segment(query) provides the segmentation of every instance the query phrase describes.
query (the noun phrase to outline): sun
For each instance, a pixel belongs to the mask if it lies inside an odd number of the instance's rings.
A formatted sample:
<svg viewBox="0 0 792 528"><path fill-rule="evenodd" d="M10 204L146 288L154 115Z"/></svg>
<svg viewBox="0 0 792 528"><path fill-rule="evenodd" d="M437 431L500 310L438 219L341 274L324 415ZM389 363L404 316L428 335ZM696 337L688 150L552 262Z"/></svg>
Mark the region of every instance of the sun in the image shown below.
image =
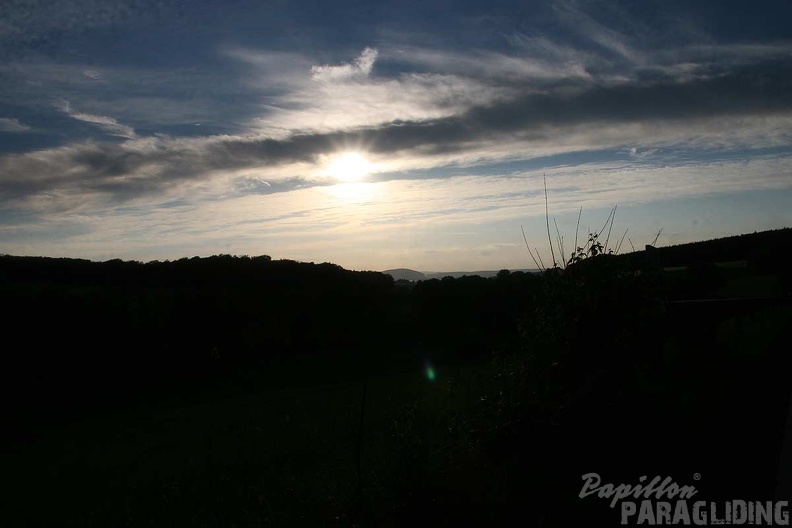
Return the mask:
<svg viewBox="0 0 792 528"><path fill-rule="evenodd" d="M365 178L371 171L371 164L362 154L355 152L347 152L334 157L329 163L326 170L327 175L340 182L356 182Z"/></svg>

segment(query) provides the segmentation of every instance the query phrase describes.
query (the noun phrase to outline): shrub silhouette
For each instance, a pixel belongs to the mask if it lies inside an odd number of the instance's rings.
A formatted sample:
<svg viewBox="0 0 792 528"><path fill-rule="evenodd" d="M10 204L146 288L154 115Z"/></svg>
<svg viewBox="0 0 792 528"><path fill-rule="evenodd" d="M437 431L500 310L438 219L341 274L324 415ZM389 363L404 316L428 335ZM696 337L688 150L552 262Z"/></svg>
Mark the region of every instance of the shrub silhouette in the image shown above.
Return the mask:
<svg viewBox="0 0 792 528"><path fill-rule="evenodd" d="M555 384L576 384L586 375L601 369L619 368L630 362L630 355L644 352L659 341L649 337L657 317L662 313L662 305L652 299L657 277L648 273L636 273L611 255L598 253L563 269L554 267L543 274L541 286L535 293L533 312L526 317L521 327L521 335L533 362L540 386L544 385L547 390L558 390L546 386L546 376L552 370L565 381L556 379Z"/></svg>
<svg viewBox="0 0 792 528"><path fill-rule="evenodd" d="M578 246L576 233L575 246L561 267L554 258L553 266L543 270L539 287L533 292L532 311L527 313L520 326L522 342L530 357L537 394L557 400L558 394L580 384L585 376L602 369L621 369L630 364L633 354L658 347L658 340L649 337L663 310L662 303L657 301L661 274L647 260L639 261L616 257L627 231L613 248L608 248L616 210L614 206L601 230L589 233L584 245ZM556 228L557 249L563 256L563 239ZM549 214L546 207L546 222L551 249L553 244L549 228ZM600 240L608 228L604 243Z"/></svg>

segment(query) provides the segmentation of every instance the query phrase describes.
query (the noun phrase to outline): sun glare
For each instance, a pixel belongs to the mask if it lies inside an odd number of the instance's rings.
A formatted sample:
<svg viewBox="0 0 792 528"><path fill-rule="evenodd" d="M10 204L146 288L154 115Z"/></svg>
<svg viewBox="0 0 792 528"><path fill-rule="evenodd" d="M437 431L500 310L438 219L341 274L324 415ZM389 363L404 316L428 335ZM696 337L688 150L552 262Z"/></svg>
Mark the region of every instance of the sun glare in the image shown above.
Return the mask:
<svg viewBox="0 0 792 528"><path fill-rule="evenodd" d="M354 152L348 152L339 155L332 159L328 165L327 170L328 175L338 181L343 182L356 182L361 180L367 176L371 170L371 164L365 157L358 153Z"/></svg>

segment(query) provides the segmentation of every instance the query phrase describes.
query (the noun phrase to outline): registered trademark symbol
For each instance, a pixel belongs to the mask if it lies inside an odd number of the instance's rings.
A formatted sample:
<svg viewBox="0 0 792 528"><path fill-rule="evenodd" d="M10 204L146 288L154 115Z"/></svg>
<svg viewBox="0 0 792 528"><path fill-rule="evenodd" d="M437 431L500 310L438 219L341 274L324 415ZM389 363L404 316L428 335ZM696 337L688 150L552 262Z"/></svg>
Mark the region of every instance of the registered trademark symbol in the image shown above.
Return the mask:
<svg viewBox="0 0 792 528"><path fill-rule="evenodd" d="M697 481L701 479L701 477L700 473L694 473L693 478Z"/></svg>

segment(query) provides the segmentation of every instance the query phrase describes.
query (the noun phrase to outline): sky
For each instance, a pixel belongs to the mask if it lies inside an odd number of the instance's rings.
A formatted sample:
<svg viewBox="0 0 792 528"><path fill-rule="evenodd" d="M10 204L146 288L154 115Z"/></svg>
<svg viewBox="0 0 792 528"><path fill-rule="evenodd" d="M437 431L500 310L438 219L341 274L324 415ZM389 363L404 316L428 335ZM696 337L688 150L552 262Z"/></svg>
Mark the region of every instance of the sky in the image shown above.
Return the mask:
<svg viewBox="0 0 792 528"><path fill-rule="evenodd" d="M4 0L0 12L0 254L151 261L228 254L335 263L349 269L380 270L401 267L430 271L534 268L526 243L551 263L545 209L570 253L580 213L580 235L600 229L615 205L612 239L624 239L620 252L652 242L660 229L659 246L792 226L792 2L711 0L584 1L301 1L105 0Z"/></svg>

